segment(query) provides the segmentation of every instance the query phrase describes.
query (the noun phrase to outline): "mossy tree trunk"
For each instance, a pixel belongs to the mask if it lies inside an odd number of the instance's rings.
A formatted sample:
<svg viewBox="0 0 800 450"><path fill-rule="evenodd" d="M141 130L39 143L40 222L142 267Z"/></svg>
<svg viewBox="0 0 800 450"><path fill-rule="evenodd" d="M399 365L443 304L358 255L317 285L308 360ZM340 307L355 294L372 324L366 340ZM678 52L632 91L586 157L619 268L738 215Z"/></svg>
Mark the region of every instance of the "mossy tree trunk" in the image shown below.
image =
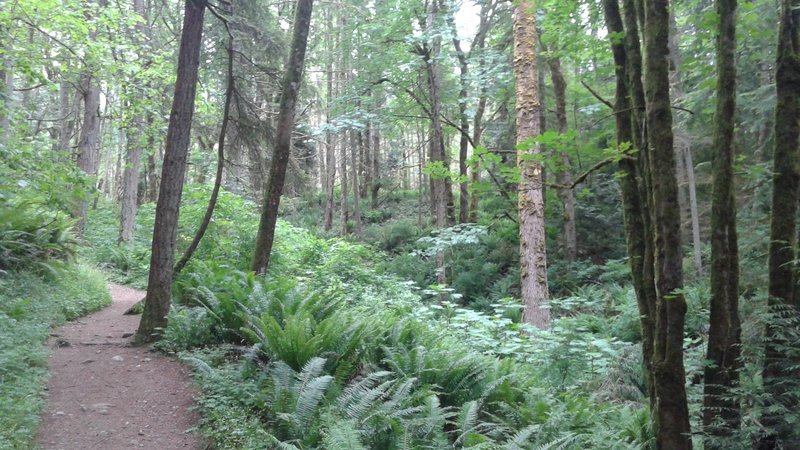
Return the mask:
<svg viewBox="0 0 800 450"><path fill-rule="evenodd" d="M769 262L769 305L775 319L783 321L791 317L796 318L800 301L797 290L797 210L800 197L800 7L800 0L782 0L777 54L776 79L777 102L775 116L775 140L773 174L773 190L770 235ZM765 411L761 421L769 432L760 442L760 449L797 448L800 444L800 434L795 425L788 424L784 419L783 408L797 408L796 404L789 403L794 397L786 394L797 381L797 361L792 361L786 349L791 349L793 344L782 338L781 327L776 324L768 323L766 333L766 344L763 377L765 389L772 403Z"/></svg>
<svg viewBox="0 0 800 450"><path fill-rule="evenodd" d="M669 0L644 0L645 18L643 32L645 46L644 81L649 164L652 198L651 218L653 226L654 260L656 291L655 326L652 366L655 395L655 427L657 448L675 450L692 448L685 384L685 372L683 358L684 325L687 306L683 293L682 247L675 157L673 149L672 117L670 99L668 48L669 24Z"/></svg>
<svg viewBox="0 0 800 450"><path fill-rule="evenodd" d="M616 74L616 82L614 108L616 125L616 135L619 151L624 151L627 156L618 162L621 174L619 178L623 209L625 236L634 289L640 314L644 371L650 399L654 400L652 376L652 359L655 301L654 280L652 276L652 257L647 256L652 238L646 219L648 212L646 200L643 190L641 165L647 148L641 147L642 141L634 130L641 130L638 119L641 114L632 110L632 92L631 83L639 83L636 89L641 89L640 78L632 80L629 74L633 65L632 57L640 58L638 48L638 27L632 26L626 31L620 11L618 0L604 0L603 5L605 18L609 34L613 36L626 35L626 40L610 39ZM630 3L625 13L635 14ZM632 14L633 26L637 19ZM640 67L641 60L635 63Z"/></svg>
<svg viewBox="0 0 800 450"><path fill-rule="evenodd" d="M167 133L160 187L155 218L147 293L143 313L136 336L136 342L141 343L151 342L159 338L167 324L167 315L170 305L179 210L186 170L186 166L197 85L204 16L206 5L206 0L186 0L185 9L178 60L177 78Z"/></svg>
<svg viewBox="0 0 800 450"><path fill-rule="evenodd" d="M707 351L707 365L704 372L703 427L707 437L706 448L721 448L719 438L729 435L740 426L740 406L732 391L738 384L741 326L738 312L739 282L738 247L733 164L734 160L734 136L736 97L735 37L737 0L716 0L716 8L720 19L717 36L717 100L712 148L713 154L712 168L713 174L711 227L711 287L710 326Z"/></svg>
<svg viewBox="0 0 800 450"><path fill-rule="evenodd" d="M298 0L296 5L294 27L289 59L286 68L277 122L276 144L271 164L268 184L265 191L263 207L253 256L252 269L256 274L262 275L266 273L274 240L274 235L280 201L285 181L285 177L291 151L291 140L294 124L297 97L301 84L313 4L313 0Z"/></svg>

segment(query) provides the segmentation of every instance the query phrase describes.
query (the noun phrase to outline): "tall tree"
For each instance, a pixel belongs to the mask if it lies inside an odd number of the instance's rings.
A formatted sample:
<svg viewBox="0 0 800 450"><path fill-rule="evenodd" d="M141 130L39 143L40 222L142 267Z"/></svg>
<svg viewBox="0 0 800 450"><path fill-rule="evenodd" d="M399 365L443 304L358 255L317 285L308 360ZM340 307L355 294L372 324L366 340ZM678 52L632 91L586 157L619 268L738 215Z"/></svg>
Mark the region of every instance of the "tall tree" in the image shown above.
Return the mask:
<svg viewBox="0 0 800 450"><path fill-rule="evenodd" d="M557 190L564 209L562 231L562 255L567 261L574 262L577 258L577 234L575 218L575 197L572 187L566 187L573 184L571 169L571 162L568 154L562 151L560 157L562 166L556 173L557 183L562 186ZM561 60L557 55L547 59L552 81L556 108L557 131L562 134L567 133L568 129L566 102L566 92L567 84L561 68Z"/></svg>
<svg viewBox="0 0 800 450"><path fill-rule="evenodd" d="M120 228L118 241L123 242L130 242L133 238L135 219L137 208L137 200L139 177L143 147L145 143L143 133L147 129L141 104L144 99L141 88L132 83L134 91L132 108L134 112L129 126L126 131L127 142L123 172ZM133 0L134 10L139 17L135 29L137 35L134 40L140 45L144 42L147 31L147 17L145 9L144 0Z"/></svg>
<svg viewBox="0 0 800 450"><path fill-rule="evenodd" d="M663 449L690 449L692 445L685 385L685 373L683 357L684 325L687 306L682 290L683 282L680 212L673 145L672 117L671 113L668 50L669 24L669 0L644 0L644 22L643 33L645 46L644 79L649 162L650 186L652 205L650 212L654 233L656 299L654 344L652 365L655 394L655 426L657 447Z"/></svg>
<svg viewBox="0 0 800 450"><path fill-rule="evenodd" d="M148 284L144 310L136 336L136 342L141 343L151 342L158 339L162 331L167 326L167 315L171 301L171 293L179 211L186 170L186 162L189 145L198 74L204 15L207 4L206 0L186 0L178 61L177 75L172 106L167 133L158 202L156 208Z"/></svg>
<svg viewBox="0 0 800 450"><path fill-rule="evenodd" d="M326 47L327 51L326 60L326 111L325 154L327 175L326 178L326 196L323 220L323 230L328 231L332 230L333 218L334 190L336 171L336 165L334 139L333 132L331 129L332 123L333 83L333 66L332 35L333 26L332 23L332 13L330 9L326 9Z"/></svg>
<svg viewBox="0 0 800 450"><path fill-rule="evenodd" d="M775 113L775 144L773 158L773 187L770 231L768 304L772 313L777 317L797 316L800 305L797 285L797 214L800 197L800 104L800 0L782 0L780 24L778 35L776 74L775 78L777 101ZM763 376L764 386L772 404L765 411L762 421L768 431L761 441L759 449L797 448L800 443L800 435L795 426L782 419L784 408L795 408L797 404L785 404L793 397L786 395L789 380L796 380L797 361L791 361L787 352L792 346L783 339L780 327L768 322L766 333L766 344Z"/></svg>
<svg viewBox="0 0 800 450"><path fill-rule="evenodd" d="M196 250L205 234L210 224L217 202L222 182L225 164L225 145L228 127L230 119L231 102L235 89L235 84L233 68L234 52L234 42L232 34L229 37L227 49L227 74L224 105L217 145L217 165L213 187L204 216L192 240L180 259L176 264L174 268L174 276L181 272Z"/></svg>
<svg viewBox="0 0 800 450"><path fill-rule="evenodd" d="M536 33L535 18L536 12L532 1L521 0L514 10L513 23L514 47L514 72L516 79L516 143L524 148L518 151L517 160L521 175L518 192L519 214L521 291L524 304L523 320L539 328L545 328L549 325L550 315L546 305L548 297L546 246L542 169L541 163L536 159L539 153L539 146L531 142L533 138L540 134L540 106L538 92L537 53L538 38Z"/></svg>
<svg viewBox="0 0 800 450"><path fill-rule="evenodd" d="M641 92L641 78L628 76L641 62L638 51L639 45L635 14L632 8L632 1L627 2L625 14L632 14L632 26L625 28L618 0L603 0L603 7L615 65L616 83L614 106L617 144L620 151L626 151L627 155L618 162L621 173L619 179L623 208L625 235L633 285L639 311L644 371L652 410L655 397L652 380L652 360L655 299L652 258L647 256L652 240L652 235L647 225L648 210L642 174L646 158L646 149L637 130L641 129L638 119L641 114L632 108L634 92ZM625 34L624 42L614 37ZM643 97L637 103L643 105ZM631 60L639 57L638 61Z"/></svg>
<svg viewBox="0 0 800 450"><path fill-rule="evenodd" d="M100 128L101 124L100 115L100 85L94 68L87 65L80 77L79 89L83 104L83 119L78 142L76 163L79 169L90 178L90 182L94 185L100 164ZM77 218L76 230L80 235L84 231L88 206L88 197L79 200L75 214ZM97 38L97 28L92 28L89 34L89 39L93 41ZM105 6L106 0L98 0L98 5ZM87 19L91 19L88 9L86 13ZM90 189L88 196L94 189Z"/></svg>
<svg viewBox="0 0 800 450"><path fill-rule="evenodd" d="M704 376L703 424L707 435L706 448L723 448L719 438L728 435L740 425L740 407L731 390L738 384L741 328L738 308L739 286L739 267L733 163L734 159L734 135L736 96L736 18L737 0L716 0L716 9L720 19L717 34L717 100L712 149L713 153L713 188L711 226L711 287L710 326L707 350L707 361Z"/></svg>
<svg viewBox="0 0 800 450"><path fill-rule="evenodd" d="M284 79L277 123L276 144L272 159L268 184L265 191L263 208L257 236L252 265L252 270L257 274L262 275L266 273L274 240L274 235L280 201L285 181L285 177L291 150L292 135L294 128L296 102L302 79L313 4L313 0L298 0L296 4L293 36Z"/></svg>
<svg viewBox="0 0 800 450"><path fill-rule="evenodd" d="M417 52L423 57L426 70L428 94L430 105L429 115L431 120L429 161L434 164L441 164L445 170L449 170L449 156L446 151L444 134L441 115L442 114L441 95L442 86L440 62L439 62L442 44L440 33L434 33L429 43L418 48ZM452 186L449 176L431 177L432 191L431 199L436 226L445 227L452 223L454 219ZM440 14L439 0L429 0L427 14L425 22L425 30L432 34Z"/></svg>

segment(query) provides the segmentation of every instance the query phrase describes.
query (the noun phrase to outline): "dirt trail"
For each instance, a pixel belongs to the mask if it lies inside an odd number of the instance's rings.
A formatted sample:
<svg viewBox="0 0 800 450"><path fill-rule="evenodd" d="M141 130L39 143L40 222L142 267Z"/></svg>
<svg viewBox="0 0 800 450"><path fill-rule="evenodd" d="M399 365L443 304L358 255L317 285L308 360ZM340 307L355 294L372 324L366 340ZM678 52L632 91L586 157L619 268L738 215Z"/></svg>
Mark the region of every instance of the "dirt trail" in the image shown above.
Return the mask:
<svg viewBox="0 0 800 450"><path fill-rule="evenodd" d="M190 410L195 392L190 385L188 371L176 361L142 348L129 347L131 336L138 326L139 316L122 315L128 308L144 296L143 292L120 286L110 285L113 304L104 310L70 323L54 331L49 344L55 349L49 363L51 377L48 386L48 406L43 416L36 443L46 450L129 449L167 450L176 449L199 449L204 447L202 440L196 433L186 432L197 424L198 415Z"/></svg>

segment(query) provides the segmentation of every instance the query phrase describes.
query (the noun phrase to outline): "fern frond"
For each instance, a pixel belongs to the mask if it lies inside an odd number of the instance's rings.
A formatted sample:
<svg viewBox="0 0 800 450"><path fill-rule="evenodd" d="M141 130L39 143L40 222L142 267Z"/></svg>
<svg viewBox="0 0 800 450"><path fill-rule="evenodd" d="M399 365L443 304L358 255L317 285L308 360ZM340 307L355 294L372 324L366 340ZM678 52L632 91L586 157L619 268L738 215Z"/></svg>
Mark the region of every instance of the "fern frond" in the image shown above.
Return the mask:
<svg viewBox="0 0 800 450"><path fill-rule="evenodd" d="M295 416L295 421L303 430L308 429L318 409L319 404L324 397L333 378L332 376L327 375L314 378L307 383L304 383L298 397L297 402Z"/></svg>
<svg viewBox="0 0 800 450"><path fill-rule="evenodd" d="M503 448L506 450L524 450L529 448L528 442L533 434L538 431L541 427L538 423L524 428L513 435L505 444Z"/></svg>

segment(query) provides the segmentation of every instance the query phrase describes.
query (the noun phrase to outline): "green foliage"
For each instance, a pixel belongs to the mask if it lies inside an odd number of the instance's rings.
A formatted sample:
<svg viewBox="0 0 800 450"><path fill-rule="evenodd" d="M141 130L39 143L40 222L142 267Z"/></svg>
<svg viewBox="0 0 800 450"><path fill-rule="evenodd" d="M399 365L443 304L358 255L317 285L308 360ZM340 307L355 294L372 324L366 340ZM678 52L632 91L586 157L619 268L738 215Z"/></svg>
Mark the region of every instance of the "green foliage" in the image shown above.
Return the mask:
<svg viewBox="0 0 800 450"><path fill-rule="evenodd" d="M44 406L42 391L47 376L46 365L48 353L44 344L52 326L75 318L109 304L110 298L103 277L94 270L84 266L68 264L54 274L40 275L24 271L3 275L0 279L0 370L0 448L22 449L30 447L35 436L40 413Z"/></svg>
<svg viewBox="0 0 800 450"><path fill-rule="evenodd" d="M49 211L26 202L6 202L0 198L0 271L19 270L35 268L39 270L52 270L52 263L67 261L74 255L76 242L72 236L70 228L71 224L66 214Z"/></svg>
<svg viewBox="0 0 800 450"><path fill-rule="evenodd" d="M518 310L511 301L500 302L491 316L449 304L423 305L419 294L409 294L409 286L363 267L375 255L363 247L339 241L325 244L294 243L314 254L313 259L295 257L296 268L284 266L285 273L232 290L209 277L209 292L232 296L238 317L228 316L227 329L244 322L243 335L253 346L242 355L222 358L212 350L194 354L194 363L206 394L201 403L207 418L203 428L217 440L230 433L241 448L253 448L256 437L278 448L328 448L331 444L347 448L393 449L400 448L529 448L536 445L568 445L591 447L611 438L619 449L650 438L632 417L622 429L607 427L607 421L627 413L590 399L588 388L593 388L614 370L622 380L635 366L616 363L622 354L629 356L628 346L577 325L578 319L562 319L561 326L548 333L519 334L522 328L507 317ZM641 396L621 395L608 386L606 399L629 401L628 416L639 417ZM566 301L560 306L562 313L596 308ZM209 318L216 307L205 306ZM300 285L289 279L299 273ZM187 320L177 319L176 331ZM238 425L227 416L237 416ZM290 236L299 231L289 228Z"/></svg>

